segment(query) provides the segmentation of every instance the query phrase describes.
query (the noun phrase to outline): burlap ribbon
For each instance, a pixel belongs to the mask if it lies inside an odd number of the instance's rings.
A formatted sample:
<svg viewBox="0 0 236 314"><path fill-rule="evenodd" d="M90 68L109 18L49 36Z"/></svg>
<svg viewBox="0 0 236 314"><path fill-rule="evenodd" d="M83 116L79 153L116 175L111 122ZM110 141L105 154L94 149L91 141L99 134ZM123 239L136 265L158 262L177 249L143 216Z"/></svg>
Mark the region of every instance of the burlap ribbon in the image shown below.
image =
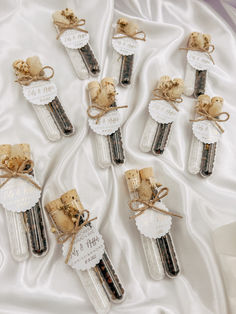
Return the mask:
<svg viewBox="0 0 236 314"><path fill-rule="evenodd" d="M218 114L215 116L210 115L206 110L202 109L199 110L198 109L196 113L200 115L200 117L189 121L192 122L197 122L207 120L214 122L216 127L218 128L221 133L224 133L224 129L219 125L219 122L225 122L229 119L230 115L230 114L226 112L222 112ZM220 119L221 114L222 115L226 115L226 118L224 119Z"/></svg>
<svg viewBox="0 0 236 314"><path fill-rule="evenodd" d="M122 106L110 107L106 107L94 104L95 105L89 105L88 110L87 108L87 113L90 118L92 119L96 119L96 125L99 122L100 118L106 114L107 113L114 110L119 109L126 108L129 106ZM98 114L92 115L90 111L92 110L90 109L97 109L101 111Z"/></svg>
<svg viewBox="0 0 236 314"><path fill-rule="evenodd" d="M15 81L22 85L26 86L30 84L30 83L34 81L38 81L42 80L47 81L51 79L54 75L54 69L50 66L44 66L38 74L34 76L30 75L27 75L21 76ZM44 71L46 69L50 69L51 71L51 75L47 76L45 76Z"/></svg>
<svg viewBox="0 0 236 314"><path fill-rule="evenodd" d="M178 112L180 110L176 107L175 103L181 103L183 101L182 97L172 97L167 94L167 93L169 90L168 88L164 89L165 88L157 88L153 90L153 96L152 100L166 100L173 108L174 109Z"/></svg>
<svg viewBox="0 0 236 314"><path fill-rule="evenodd" d="M89 32L79 27L85 25L85 19L79 19L78 22L74 23L67 24L60 22L54 21L54 24L58 26L59 30L59 34L57 35L57 39L59 39L62 34L67 30L72 29L86 33L88 33Z"/></svg>
<svg viewBox="0 0 236 314"><path fill-rule="evenodd" d="M89 211L85 209L84 209L80 211L79 210L79 215L73 229L71 231L60 234L57 238L57 242L61 244L63 244L71 238L71 240L68 251L67 256L65 262L67 264L70 258L72 251L76 235L83 227L91 222L96 219L97 219L97 217L90 219L89 220L90 215ZM83 214L86 213L87 215L85 219L84 220ZM80 225L80 220L83 216L83 221Z"/></svg>
<svg viewBox="0 0 236 314"><path fill-rule="evenodd" d="M146 33L143 31L139 31L134 34L135 35L128 34L124 32L122 32L118 33L124 35L122 36L116 36L117 34L112 37L114 39L128 38L127 37L134 39L135 40L139 40L146 41ZM143 37L137 37L139 36L136 36L140 34L143 34Z"/></svg>
<svg viewBox="0 0 236 314"><path fill-rule="evenodd" d="M33 170L33 161L28 159L23 161L22 162L16 170L12 170L7 167L6 165L2 165L0 166L0 170L6 171L5 172L5 174L1 175L0 174L0 178L2 178L7 179L2 183L0 184L0 188L2 188L10 179L19 177L27 181L33 185L38 189L41 190L41 187L32 179L28 176Z"/></svg>
<svg viewBox="0 0 236 314"><path fill-rule="evenodd" d="M211 55L215 48L214 45L210 44L211 45L207 45L209 46L205 48L196 48L198 47L194 48L192 47L178 48L181 50L186 50L199 51L207 54L210 59L214 65L215 63ZM208 49L211 48L210 50Z"/></svg>
<svg viewBox="0 0 236 314"><path fill-rule="evenodd" d="M184 218L183 217L179 215L162 209L156 206L155 203L160 201L163 198L168 195L168 191L169 191L167 187L163 187L165 188L161 188L152 200L146 201L139 198L131 200L129 203L130 210L136 213L132 216L128 217L131 219L136 218L141 215L147 210L149 209L154 210L161 213L166 215L173 216L180 218ZM144 206L137 208L136 204Z"/></svg>

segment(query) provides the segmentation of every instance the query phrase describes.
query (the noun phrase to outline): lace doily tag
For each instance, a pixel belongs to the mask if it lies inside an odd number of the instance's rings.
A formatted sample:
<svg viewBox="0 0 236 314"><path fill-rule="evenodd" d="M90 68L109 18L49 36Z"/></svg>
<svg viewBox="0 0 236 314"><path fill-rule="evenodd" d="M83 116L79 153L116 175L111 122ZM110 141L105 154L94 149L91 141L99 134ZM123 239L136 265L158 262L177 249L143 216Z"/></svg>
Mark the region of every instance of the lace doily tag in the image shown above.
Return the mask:
<svg viewBox="0 0 236 314"><path fill-rule="evenodd" d="M170 123L174 121L178 113L166 100L152 100L149 105L149 112L151 116L156 122L165 124L166 123Z"/></svg>
<svg viewBox="0 0 236 314"><path fill-rule="evenodd" d="M117 110L113 110L109 112L108 112L101 117L98 122L99 123L96 123L96 119L88 118L88 122L92 130L96 133L102 135L110 135L116 131L118 130L118 129L121 125L121 118L120 114ZM89 112L93 115L100 113L100 109L92 108Z"/></svg>
<svg viewBox="0 0 236 314"><path fill-rule="evenodd" d="M86 33L78 30L72 29L68 29L60 35L60 40L63 45L67 48L74 49L79 49L85 46L89 41L89 33Z"/></svg>
<svg viewBox="0 0 236 314"><path fill-rule="evenodd" d="M112 38L112 45L115 50L121 55L126 56L135 54L136 49L138 44L136 40L132 38L128 37L123 37L125 35L121 34L115 34L115 37L120 37L122 38Z"/></svg>
<svg viewBox="0 0 236 314"><path fill-rule="evenodd" d="M40 200L41 190L37 189L33 184L22 178L16 177L17 178L12 178L4 185L0 189L0 202L5 209L15 212L24 212L30 209ZM32 180L39 185L35 177L33 178L32 176L26 175ZM1 184L7 179L1 177L0 182ZM0 169L0 175L5 174L5 172Z"/></svg>
<svg viewBox="0 0 236 314"><path fill-rule="evenodd" d="M49 103L54 100L57 95L57 88L55 84L53 82L49 81L45 81L41 80L43 81L38 81L30 83L28 86L23 86L23 93L26 99L31 103L35 105L44 105Z"/></svg>
<svg viewBox="0 0 236 314"><path fill-rule="evenodd" d="M172 221L172 217L170 216L151 209L147 209L144 213L139 216L135 218L136 225L140 233L149 238L155 238L153 239L159 238L163 236L167 233L168 233L171 227ZM168 211L167 207L165 206L163 202L157 202L156 201L155 206L166 211Z"/></svg>
<svg viewBox="0 0 236 314"><path fill-rule="evenodd" d="M192 127L193 133L198 140L204 143L210 144L218 141L221 135L221 133L219 129L216 126L214 122L207 120L202 120L204 121L193 122Z"/></svg>
<svg viewBox="0 0 236 314"><path fill-rule="evenodd" d="M71 255L68 263L71 267L75 269L84 271L96 266L102 258L105 250L104 242L102 237L100 233L98 232L96 228L91 225L87 225L82 228L77 234L75 238ZM64 258L67 256L70 244L70 239L64 243L62 249Z"/></svg>
<svg viewBox="0 0 236 314"><path fill-rule="evenodd" d="M207 54L207 53L199 51L195 51L189 50L187 53L187 60L188 62L194 69L199 70L209 70L211 69L213 65L212 61L208 55Z"/></svg>

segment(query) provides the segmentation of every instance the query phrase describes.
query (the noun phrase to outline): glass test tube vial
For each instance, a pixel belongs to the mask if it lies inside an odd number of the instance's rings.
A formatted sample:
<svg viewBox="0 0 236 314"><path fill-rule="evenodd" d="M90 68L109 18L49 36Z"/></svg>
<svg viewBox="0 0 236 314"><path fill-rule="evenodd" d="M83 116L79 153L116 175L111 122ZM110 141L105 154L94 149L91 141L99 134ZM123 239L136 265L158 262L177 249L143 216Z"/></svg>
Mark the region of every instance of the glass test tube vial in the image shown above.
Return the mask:
<svg viewBox="0 0 236 314"><path fill-rule="evenodd" d="M26 227L27 231L29 245L32 255L39 257L46 255L48 248L48 243L45 223L44 220L43 213L40 202L39 200L32 208L28 210L23 213ZM27 144L23 144L19 145L14 145L12 148L12 156L21 156L30 159L31 155L30 152L30 146ZM26 167L30 167L30 165L26 165ZM30 174L33 176L33 173Z"/></svg>
<svg viewBox="0 0 236 314"><path fill-rule="evenodd" d="M94 269L98 275L104 288L108 295L111 301L115 303L122 302L124 298L125 292L119 279L115 271L111 261L106 251L105 251L102 258L98 264L94 267ZM83 211L83 206L76 191L77 190L71 190L61 196L61 199L64 204L70 204L79 211ZM83 217L82 220L83 222Z"/></svg>
<svg viewBox="0 0 236 314"><path fill-rule="evenodd" d="M150 275L154 280L160 280L164 278L164 271L160 254L156 243L156 239L153 239L146 237L140 233L141 240L148 268ZM129 191L131 199L138 199L139 197L138 189L140 185L141 182L139 170L133 169L125 172L125 176Z"/></svg>

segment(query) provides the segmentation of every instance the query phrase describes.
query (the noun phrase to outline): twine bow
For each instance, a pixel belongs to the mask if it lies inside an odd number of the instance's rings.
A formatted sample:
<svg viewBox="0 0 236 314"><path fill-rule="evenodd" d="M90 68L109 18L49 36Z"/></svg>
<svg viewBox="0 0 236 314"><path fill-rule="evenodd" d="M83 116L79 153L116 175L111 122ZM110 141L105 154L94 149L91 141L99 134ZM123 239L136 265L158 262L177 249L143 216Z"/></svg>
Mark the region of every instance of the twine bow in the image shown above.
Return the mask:
<svg viewBox="0 0 236 314"><path fill-rule="evenodd" d="M215 63L211 55L212 53L215 49L214 45L212 44L209 45L205 48L190 47L180 48L178 49L182 50L186 50L199 51L207 54L210 59L214 65ZM208 49L211 48L210 50Z"/></svg>
<svg viewBox="0 0 236 314"><path fill-rule="evenodd" d="M107 113L114 110L119 109L126 108L129 106L123 106L109 107L105 107L98 105L93 104L95 105L90 105L87 110L87 112L88 116L92 119L96 119L96 125L99 122L100 118L106 114ZM100 110L100 112L98 114L92 115L90 111L92 110L90 109L95 109L93 108Z"/></svg>
<svg viewBox="0 0 236 314"><path fill-rule="evenodd" d="M152 200L146 201L139 198L131 200L129 203L130 210L137 213L129 217L131 219L136 218L144 213L147 209L151 209L162 213L170 216L174 216L179 218L183 218L183 217L179 215L162 209L156 206L155 207L155 203L160 201L163 198L168 195L168 191L169 191L167 187L163 187L165 188L161 188ZM136 204L144 205L142 207L136 208Z"/></svg>
<svg viewBox="0 0 236 314"><path fill-rule="evenodd" d="M63 244L68 240L71 238L71 240L68 251L67 256L65 262L67 264L70 258L72 251L75 238L77 234L84 226L88 224L92 221L96 219L97 219L97 217L90 219L89 220L90 215L89 211L85 209L84 209L79 212L79 215L73 229L71 231L65 232L61 234L57 237L57 242L61 244ZM80 225L80 220L83 216L84 213L88 214L87 215L85 219L83 219L83 221Z"/></svg>
<svg viewBox="0 0 236 314"><path fill-rule="evenodd" d="M2 165L0 166L0 170L6 171L5 172L5 174L1 175L0 174L0 178L2 178L7 179L2 183L0 184L0 188L2 188L11 178L15 178L19 177L27 181L33 185L38 189L41 190L41 187L33 180L29 177L26 175L29 174L33 171L33 161L28 159L23 161L22 162L16 170L12 170L7 167L6 165Z"/></svg>
<svg viewBox="0 0 236 314"><path fill-rule="evenodd" d="M205 109L196 110L198 115L199 113L200 117L196 119L190 120L190 122L197 122L207 120L211 121L215 123L215 125L221 133L224 133L224 129L220 126L219 122L225 122L229 119L230 115L228 112L222 112L218 114L215 116L210 115ZM226 117L227 118L223 119L218 118L222 115L226 115Z"/></svg>
<svg viewBox="0 0 236 314"><path fill-rule="evenodd" d="M181 103L183 101L182 97L174 97L167 95L168 89L157 88L153 90L153 96L152 100L166 100L173 108L174 109L178 112L179 112L179 110L176 106L175 103Z"/></svg>
<svg viewBox="0 0 236 314"><path fill-rule="evenodd" d="M50 66L44 66L37 75L34 76L30 75L25 75L18 78L15 82L17 82L22 85L28 86L31 82L35 81L39 81L42 80L47 81L51 79L54 75L54 69ZM43 72L46 69L50 69L51 71L51 75L47 76L45 76Z"/></svg>
<svg viewBox="0 0 236 314"><path fill-rule="evenodd" d="M72 29L86 33L88 33L88 31L81 28L80 27L84 25L85 25L85 19L79 19L78 22L74 23L67 24L60 22L54 21L54 24L58 26L59 30L59 33L56 38L59 39L62 34L67 30Z"/></svg>
<svg viewBox="0 0 236 314"><path fill-rule="evenodd" d="M116 39L127 38L127 37L131 38L135 40L139 40L146 41L146 33L143 31L139 31L134 34L133 35L125 33L126 32L121 32L118 34L123 34L123 36L117 36L115 35L111 38ZM136 35L138 35L141 34L143 35L143 37L139 37Z"/></svg>

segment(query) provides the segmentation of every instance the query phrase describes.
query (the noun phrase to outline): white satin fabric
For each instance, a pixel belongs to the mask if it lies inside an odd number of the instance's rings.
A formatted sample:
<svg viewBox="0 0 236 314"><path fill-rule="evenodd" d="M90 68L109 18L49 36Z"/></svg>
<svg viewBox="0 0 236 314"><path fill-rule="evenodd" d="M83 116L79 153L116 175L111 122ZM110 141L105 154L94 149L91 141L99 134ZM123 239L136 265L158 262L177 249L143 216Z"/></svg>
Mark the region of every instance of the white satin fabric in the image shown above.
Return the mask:
<svg viewBox="0 0 236 314"><path fill-rule="evenodd" d="M230 296L224 286L221 268L213 243L212 232L217 228L236 220L235 206L236 170L235 156L236 148L234 139L236 118L235 99L236 75L236 51L235 34L219 14L203 1L189 0L174 1L168 0L116 0L89 0L68 1L60 0L0 0L0 7L0 88L1 94L0 121L1 143L18 143L27 142L31 145L39 179L43 186L43 204L54 199L71 188L76 188L85 207L98 217L96 224L103 236L109 253L126 289L126 300L121 304L112 306L111 313L160 314L231 314L228 300ZM56 37L51 17L53 11L67 7L72 7L80 17L86 19L86 25L91 37L91 44L102 67L101 78L111 73L111 61L112 54L110 42L111 27L120 16L132 17L147 34L147 42L140 42L133 83L128 89L118 89L119 104L129 106L128 110L121 111L123 118L123 138L126 151L126 163L120 167L114 167L105 170L98 168L96 161L94 135L88 127L86 111L88 103L86 88L88 81L80 81L76 76L66 52ZM205 180L187 173L187 163L192 133L189 119L193 117L194 100L185 96L165 155L158 157L140 152L139 142L148 114L147 107L151 92L160 76L184 77L186 53L177 49L186 46L188 35L192 30L211 34L216 49L213 55L216 65L215 70L209 75L208 88L210 94L225 97L225 111L231 112L231 119L222 126L227 129L218 147L215 169L211 178ZM48 229L50 248L48 255L42 258L31 258L22 263L15 263L10 255L5 216L2 210L0 216L0 314L36 314L95 313L75 272L64 263L60 246ZM128 220L128 202L129 196L123 174L126 169L153 166L159 181L171 190L165 200L167 207L181 213L185 219L174 219L172 233L183 273L177 279L155 282L149 277L138 232L133 221ZM76 128L76 135L51 144L46 138L31 106L23 97L21 87L14 81L15 77L11 65L14 60L38 54L44 65L51 65L55 70L54 81L57 85L61 101L68 115ZM235 277L227 277L228 284L235 288ZM226 1L226 6L229 11L230 1ZM235 237L230 240L235 242Z"/></svg>

